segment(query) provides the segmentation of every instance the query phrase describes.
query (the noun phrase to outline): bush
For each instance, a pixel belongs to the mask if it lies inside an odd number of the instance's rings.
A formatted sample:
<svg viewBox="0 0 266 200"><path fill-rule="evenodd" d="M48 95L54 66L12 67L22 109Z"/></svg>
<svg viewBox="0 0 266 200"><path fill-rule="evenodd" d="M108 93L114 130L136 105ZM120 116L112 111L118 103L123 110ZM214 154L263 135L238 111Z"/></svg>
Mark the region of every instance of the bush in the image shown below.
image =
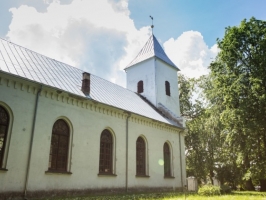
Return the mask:
<svg viewBox="0 0 266 200"><path fill-rule="evenodd" d="M230 186L226 185L222 185L220 188L221 190L221 194L230 194L231 193L231 189Z"/></svg>
<svg viewBox="0 0 266 200"><path fill-rule="evenodd" d="M221 187L210 185L206 185L202 186L200 189L199 187L198 193L199 195L204 196L210 196L221 195L220 188Z"/></svg>

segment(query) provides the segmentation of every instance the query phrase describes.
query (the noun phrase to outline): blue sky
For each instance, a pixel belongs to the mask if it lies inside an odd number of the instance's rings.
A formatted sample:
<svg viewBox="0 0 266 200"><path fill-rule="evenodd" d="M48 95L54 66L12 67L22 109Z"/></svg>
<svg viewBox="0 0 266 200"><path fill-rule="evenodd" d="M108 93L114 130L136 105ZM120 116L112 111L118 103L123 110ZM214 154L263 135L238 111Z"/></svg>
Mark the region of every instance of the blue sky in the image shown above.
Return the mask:
<svg viewBox="0 0 266 200"><path fill-rule="evenodd" d="M121 85L125 87L125 74L123 70L140 50L147 40L151 33L150 27L151 21L149 15L154 16L154 33L170 58L180 68L182 73L189 77L197 77L208 72L207 67L219 51L216 45L216 39L223 37L226 26L237 26L244 18L249 19L253 16L261 20L266 20L266 0L260 0L145 0L52 0L11 0L7 1L0 1L0 36L20 45L40 53L82 69Z"/></svg>
<svg viewBox="0 0 266 200"><path fill-rule="evenodd" d="M133 0L129 2L129 9L131 12L131 17L134 21L137 28L144 26L150 22L148 17L151 13L155 19L155 34L159 36L164 42L171 37L177 37L186 31L192 30L201 32L204 37L205 42L210 46L214 44L217 38L223 38L225 27L239 25L244 18L249 19L253 16L258 19L266 20L266 0Z"/></svg>

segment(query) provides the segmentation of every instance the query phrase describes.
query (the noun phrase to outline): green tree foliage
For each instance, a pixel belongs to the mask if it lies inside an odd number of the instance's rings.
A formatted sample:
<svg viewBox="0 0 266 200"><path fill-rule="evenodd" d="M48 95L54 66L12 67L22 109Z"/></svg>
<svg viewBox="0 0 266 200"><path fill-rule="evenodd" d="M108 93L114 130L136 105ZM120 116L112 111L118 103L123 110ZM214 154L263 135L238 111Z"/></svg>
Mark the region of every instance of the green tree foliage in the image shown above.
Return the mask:
<svg viewBox="0 0 266 200"><path fill-rule="evenodd" d="M187 172L188 176L194 176L203 181L207 176L212 182L212 177L216 176L221 182L235 187L240 183L244 189L250 190L254 190L253 183L257 184L260 183L262 191L266 191L266 22L252 18L248 21L244 19L238 27L227 27L224 38L217 41L220 51L214 62L211 63L210 67L211 73L207 76L203 76L198 79L188 79L180 74L179 79L181 114L187 119L187 134L185 140L186 145L187 167Z"/></svg>
<svg viewBox="0 0 266 200"><path fill-rule="evenodd" d="M198 180L206 180L207 176L211 183L213 177L217 176L218 169L223 168L225 157L223 151L224 140L225 138L222 134L222 125L220 121L220 111L217 106L213 106L208 101L206 92L210 90L211 86L209 78L204 76L198 79L188 79L181 75L179 76L180 90L180 104L185 106L181 106L181 112L184 117L186 117L187 134L185 140L186 144L187 172L188 176L194 176L198 178Z"/></svg>
<svg viewBox="0 0 266 200"><path fill-rule="evenodd" d="M206 176L206 169L202 166L202 162L204 159L204 144L201 137L200 131L200 127L198 127L198 124L202 124L200 117L202 110L201 106L197 104L194 99L193 101L193 96L195 92L195 79L188 79L181 74L179 74L179 91L180 107L181 115L186 118L187 134L185 138L186 147L187 167L187 172L188 176L194 176L200 179L204 179Z"/></svg>
<svg viewBox="0 0 266 200"><path fill-rule="evenodd" d="M246 182L245 189L253 190L252 180L261 179L261 184L266 178L266 89L266 22L252 18L248 21L244 19L238 27L227 27L224 38L218 41L218 46L221 51L214 62L210 65L212 82L216 96L221 102L223 109L221 112L221 120L227 133L226 140L228 147L236 159L236 164L241 167L243 178ZM266 186L262 186L262 190Z"/></svg>

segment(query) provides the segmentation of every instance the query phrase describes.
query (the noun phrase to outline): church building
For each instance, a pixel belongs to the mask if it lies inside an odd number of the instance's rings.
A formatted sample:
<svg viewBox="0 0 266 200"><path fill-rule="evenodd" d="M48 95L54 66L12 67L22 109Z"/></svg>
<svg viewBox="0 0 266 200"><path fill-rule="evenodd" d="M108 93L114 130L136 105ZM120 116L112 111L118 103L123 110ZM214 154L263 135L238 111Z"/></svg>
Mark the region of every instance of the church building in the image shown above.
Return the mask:
<svg viewBox="0 0 266 200"><path fill-rule="evenodd" d="M125 69L127 80L127 88L122 87L94 75L40 54L0 38L0 199L16 197L31 198L29 197L80 195L84 194L147 191L166 191L181 190L186 184L184 136L184 127L180 111L177 73L179 69L168 57L154 35L152 35L136 57Z"/></svg>

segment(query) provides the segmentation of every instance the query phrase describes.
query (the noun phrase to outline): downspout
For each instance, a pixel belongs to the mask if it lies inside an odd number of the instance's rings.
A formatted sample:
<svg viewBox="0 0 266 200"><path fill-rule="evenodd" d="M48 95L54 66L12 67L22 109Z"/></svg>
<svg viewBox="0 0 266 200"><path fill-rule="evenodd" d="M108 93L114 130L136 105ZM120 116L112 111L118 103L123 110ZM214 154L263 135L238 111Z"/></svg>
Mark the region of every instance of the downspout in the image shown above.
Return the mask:
<svg viewBox="0 0 266 200"><path fill-rule="evenodd" d="M26 176L25 184L24 189L24 199L27 199L27 191L29 176L30 168L31 158L32 152L33 142L35 127L37 112L39 100L40 92L41 94L42 88L43 87L41 84L41 86L37 93L35 103L34 113L32 125L31 136L30 143L30 147L29 151L27 167Z"/></svg>
<svg viewBox="0 0 266 200"><path fill-rule="evenodd" d="M129 122L129 119L131 115L131 113L128 113L126 120L126 179L125 188L127 193L128 191L128 130L129 124L128 126Z"/></svg>
<svg viewBox="0 0 266 200"><path fill-rule="evenodd" d="M181 148L182 150L181 145L181 136L180 138L181 133L179 131L179 146L180 160L180 167L181 171L180 169L181 173L181 181L182 191L184 191L183 186L184 188L183 181L183 170L182 163L183 165L182 161L182 157Z"/></svg>

